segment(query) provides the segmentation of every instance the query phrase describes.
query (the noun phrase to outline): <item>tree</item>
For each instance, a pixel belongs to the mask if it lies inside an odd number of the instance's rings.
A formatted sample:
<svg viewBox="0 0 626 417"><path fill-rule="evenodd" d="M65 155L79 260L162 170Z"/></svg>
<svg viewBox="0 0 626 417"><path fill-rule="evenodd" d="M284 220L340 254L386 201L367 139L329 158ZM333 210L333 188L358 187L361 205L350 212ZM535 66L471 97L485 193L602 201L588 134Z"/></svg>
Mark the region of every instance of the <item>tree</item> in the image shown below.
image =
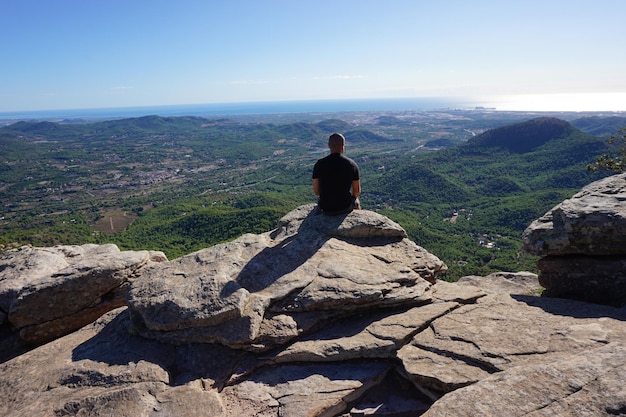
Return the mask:
<svg viewBox="0 0 626 417"><path fill-rule="evenodd" d="M616 156L611 156L611 154L607 153L599 157L594 164L588 165L587 169L592 172L595 172L602 169L620 173L626 171L626 128L624 128L619 130L616 134L610 137L608 141L611 145L617 142L622 142Z"/></svg>

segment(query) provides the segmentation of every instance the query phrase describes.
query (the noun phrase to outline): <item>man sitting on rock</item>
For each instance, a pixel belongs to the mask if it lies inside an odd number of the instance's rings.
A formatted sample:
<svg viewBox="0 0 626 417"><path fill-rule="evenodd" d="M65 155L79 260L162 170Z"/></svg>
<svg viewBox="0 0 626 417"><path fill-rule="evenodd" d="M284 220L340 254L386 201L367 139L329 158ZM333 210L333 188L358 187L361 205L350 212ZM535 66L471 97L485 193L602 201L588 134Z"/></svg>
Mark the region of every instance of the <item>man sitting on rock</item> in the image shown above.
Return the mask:
<svg viewBox="0 0 626 417"><path fill-rule="evenodd" d="M329 155L317 161L313 168L312 181L314 194L319 195L318 206L325 215L336 215L348 213L355 209L360 209L360 203L358 199L361 191L360 184L359 167L353 160L343 155L345 144L345 139L343 135L338 133L334 133L329 137L328 144L330 151Z"/></svg>

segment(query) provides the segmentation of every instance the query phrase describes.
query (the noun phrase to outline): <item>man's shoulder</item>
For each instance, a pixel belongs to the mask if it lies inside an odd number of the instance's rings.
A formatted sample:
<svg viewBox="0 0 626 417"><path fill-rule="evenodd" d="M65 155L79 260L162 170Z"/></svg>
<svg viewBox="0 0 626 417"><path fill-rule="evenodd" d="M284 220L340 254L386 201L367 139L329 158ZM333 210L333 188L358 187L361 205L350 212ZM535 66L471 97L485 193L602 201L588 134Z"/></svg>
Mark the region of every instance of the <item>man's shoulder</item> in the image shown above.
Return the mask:
<svg viewBox="0 0 626 417"><path fill-rule="evenodd" d="M342 154L341 157L347 161L352 165L356 167L358 167L357 163L352 159Z"/></svg>
<svg viewBox="0 0 626 417"><path fill-rule="evenodd" d="M344 164L348 163L353 166L358 168L357 163L352 159L348 157L343 154L336 153L332 153L318 160L315 165L321 165L340 166Z"/></svg>

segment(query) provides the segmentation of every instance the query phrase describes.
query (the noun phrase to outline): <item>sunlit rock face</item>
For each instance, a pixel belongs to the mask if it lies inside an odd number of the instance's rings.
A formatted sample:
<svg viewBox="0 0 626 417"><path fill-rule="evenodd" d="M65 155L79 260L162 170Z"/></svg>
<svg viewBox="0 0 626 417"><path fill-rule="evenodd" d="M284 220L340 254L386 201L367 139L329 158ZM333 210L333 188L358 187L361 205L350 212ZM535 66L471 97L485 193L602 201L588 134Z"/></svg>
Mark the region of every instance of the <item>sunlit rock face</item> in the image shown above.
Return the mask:
<svg viewBox="0 0 626 417"><path fill-rule="evenodd" d="M568 298L618 306L626 304L626 174L619 174L591 183L571 198L562 202L529 226L523 234L524 248L531 253L542 256L538 266L540 270L539 278L547 296Z"/></svg>
<svg viewBox="0 0 626 417"><path fill-rule="evenodd" d="M290 212L280 220L277 229L261 235L247 234L231 242L205 249L162 265L148 268L132 286L129 301L130 310L138 332L146 337L178 344L193 342L221 343L231 347L253 350L266 350L277 344L282 344L322 321L352 315L361 310L422 305L432 302L432 286L438 274L446 270L446 266L436 257L406 238L405 230L389 219L371 211L357 210L343 216L327 216L319 213L314 205L307 205Z"/></svg>
<svg viewBox="0 0 626 417"><path fill-rule="evenodd" d="M506 415L567 416L576 415L611 416L626 411L626 309L560 298L541 297L538 276L527 272L498 272L485 277L467 276L454 283L436 280L446 266L436 257L407 239L402 227L373 212L359 211L340 217L327 217L316 213L314 206L303 206L287 214L273 231L258 235L250 235L167 262L155 253L145 253L140 267L132 267L139 254L126 254L107 270L134 271L126 281L127 306L116 308L76 331L0 363L0 416L116 416L239 417L243 416L328 417L378 416L451 416ZM54 271L82 271L98 283L100 264L86 262L68 269L67 260L53 256ZM4 262L3 278L29 265L42 265L41 261L20 262ZM28 291L14 282L4 294L32 293L35 287L27 284ZM2 307L0 342L6 340L9 316ZM81 249L96 254L114 248L91 246ZM42 269L39 278L48 283L55 273Z"/></svg>

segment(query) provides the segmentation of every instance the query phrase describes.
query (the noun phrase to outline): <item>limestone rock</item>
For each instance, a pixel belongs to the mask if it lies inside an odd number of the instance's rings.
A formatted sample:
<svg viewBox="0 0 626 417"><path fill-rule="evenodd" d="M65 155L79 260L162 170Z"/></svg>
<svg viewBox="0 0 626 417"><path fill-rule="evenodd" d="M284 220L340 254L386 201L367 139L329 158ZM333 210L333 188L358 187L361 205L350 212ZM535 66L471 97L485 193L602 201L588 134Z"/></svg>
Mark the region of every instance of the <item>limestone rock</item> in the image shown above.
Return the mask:
<svg viewBox="0 0 626 417"><path fill-rule="evenodd" d="M504 409L507 416L514 417L530 416L537 417L569 416L592 417L623 415L626 410L626 348L623 343L613 343L552 362L512 368L484 379L476 384L463 388L446 395L428 410L422 417L442 417L446 416L467 417L483 416L488 417L502 416Z"/></svg>
<svg viewBox="0 0 626 417"><path fill-rule="evenodd" d="M176 415L182 417L198 416L198 410L216 416L223 415L223 406L216 392L204 390L199 380L202 374L208 382L213 374L201 372L209 365L217 373L224 369L220 362L206 357L206 351L201 349L193 354L203 356L194 361L188 350L165 346L132 335L128 330L128 320L125 309L121 308L104 315L101 319L76 332L24 354L0 365L0 373L4 376L0 381L0 416L91 416L109 415L133 417L138 416L167 416ZM229 364L228 356L213 349L223 363ZM193 369L188 369L203 362L204 366ZM189 377L190 372L194 373L193 381Z"/></svg>
<svg viewBox="0 0 626 417"><path fill-rule="evenodd" d="M484 277L469 276L456 283L435 280L444 263L407 239L399 227L383 217L363 210L346 216L326 217L315 213L312 206L303 206L286 215L274 232L247 236L168 262L149 261L138 268L124 267L134 255L125 254L116 266L118 271L134 270L123 283L132 281L128 307L117 308L78 330L15 357L0 359L0 416L177 416L181 417L302 416L352 417L359 416L501 416L504 409L510 416L609 416L625 413L626 309L557 298L539 297L537 276L529 273L499 273ZM30 265L45 265L43 258L53 259L38 288L45 292L54 270L71 271L60 275L75 277L75 263L58 258L53 249L20 264L5 263L3 271L28 270ZM23 288L3 281L2 300L10 307ZM0 327L3 348L12 344L9 313ZM85 275L97 266L83 260ZM23 291L35 301L32 284ZM115 299L125 292L124 284L116 288ZM100 281L100 274L92 272L90 280ZM23 333L37 326L25 326Z"/></svg>
<svg viewBox="0 0 626 417"><path fill-rule="evenodd" d="M312 416L421 415L498 416L504 408L522 416L527 409L545 415L612 415L624 409L624 344L626 340L626 310L568 300L544 298L531 295L509 295L508 288L480 289L471 284L438 283L448 299L455 288L468 297L407 308L377 308L323 323L309 333L271 352L258 354L217 344L193 343L177 345L143 338L133 332L128 309L120 308L76 332L0 364L0 415L75 416L117 415L122 416L236 417L241 416ZM290 327L288 322L277 318L274 322Z"/></svg>
<svg viewBox="0 0 626 417"><path fill-rule="evenodd" d="M527 251L536 255L547 256L579 254L592 255L609 255L624 254L626 243L626 179L626 173L605 178L590 184L585 187L571 198L559 204L539 219L534 221L526 230L523 235L524 246Z"/></svg>
<svg viewBox="0 0 626 417"><path fill-rule="evenodd" d="M474 276L466 276L459 279L457 283L463 285L469 285L484 289L489 291L506 293L511 294L538 294L541 288L537 274L526 272L509 273L505 272L495 272L484 277Z"/></svg>
<svg viewBox="0 0 626 417"><path fill-rule="evenodd" d="M168 260L162 252L146 251L128 251L122 252L114 245L96 245L88 244L80 246L59 246L51 248L24 247L3 252L0 258L0 310L6 315L4 321L19 332L21 338L24 342L36 345L52 340L77 329L93 321L106 312L125 304L127 286L144 266Z"/></svg>
<svg viewBox="0 0 626 417"><path fill-rule="evenodd" d="M276 343L284 343L319 322L333 316L351 315L355 311L380 307L414 306L431 302L431 287L437 275L446 269L445 265L437 258L406 238L402 228L384 216L365 210L358 210L343 216L327 216L317 213L313 204L295 209L282 218L276 230L260 235L245 235L231 242L208 248L168 263L150 267L131 286L129 305L136 328L144 336L174 343L215 342L239 348L268 350ZM275 323L280 320L282 331L271 336L267 320Z"/></svg>
<svg viewBox="0 0 626 417"><path fill-rule="evenodd" d="M624 273L626 256L626 174L620 174L591 183L571 198L561 203L530 225L523 234L524 248L531 253L542 256L538 266L540 270L539 281L547 289L545 296L568 298L617 306L626 304L626 277Z"/></svg>
<svg viewBox="0 0 626 417"><path fill-rule="evenodd" d="M406 345L398 351L398 357L403 361L405 374L419 385L425 388L437 398L437 393L448 392L475 383L491 374L515 367L555 361L564 356L594 349L609 343L626 340L626 310L560 299L551 299L522 295L509 295L505 293L493 293L478 300L476 304L463 306L433 321L428 329L418 334Z"/></svg>
<svg viewBox="0 0 626 417"><path fill-rule="evenodd" d="M392 366L383 362L369 361L363 362L346 363L339 366L332 364L290 364L275 368L268 368L258 372L246 380L236 385L225 388L221 394L225 403L238 405L236 409L224 414L228 417L238 417L242 415L273 416L332 417L344 411L350 403L381 381ZM247 413L242 414L242 407Z"/></svg>
<svg viewBox="0 0 626 417"><path fill-rule="evenodd" d="M414 335L426 328L433 320L458 307L458 303L449 302L431 304L398 312L384 312L343 319L330 326L301 338L283 350L274 354L273 362L312 362L343 361L359 358L393 358L396 351Z"/></svg>
<svg viewBox="0 0 626 417"><path fill-rule="evenodd" d="M579 255L575 256L550 256L539 259L538 265L541 285L547 289L543 292L545 296L558 297L618 306L626 305L626 255L618 256L594 256Z"/></svg>

